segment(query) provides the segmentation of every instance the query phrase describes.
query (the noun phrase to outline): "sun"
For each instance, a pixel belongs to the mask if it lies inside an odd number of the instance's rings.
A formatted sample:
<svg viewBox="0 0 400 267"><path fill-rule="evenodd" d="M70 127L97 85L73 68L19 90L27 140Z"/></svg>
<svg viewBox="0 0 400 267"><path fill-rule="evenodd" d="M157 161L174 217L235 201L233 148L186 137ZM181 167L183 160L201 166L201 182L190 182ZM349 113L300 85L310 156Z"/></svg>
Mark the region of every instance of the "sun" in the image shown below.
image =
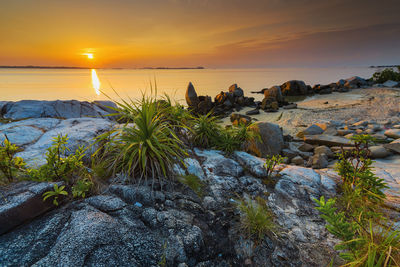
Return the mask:
<svg viewBox="0 0 400 267"><path fill-rule="evenodd" d="M93 53L83 53L85 54L81 54L87 56L88 59L93 59L94 57Z"/></svg>

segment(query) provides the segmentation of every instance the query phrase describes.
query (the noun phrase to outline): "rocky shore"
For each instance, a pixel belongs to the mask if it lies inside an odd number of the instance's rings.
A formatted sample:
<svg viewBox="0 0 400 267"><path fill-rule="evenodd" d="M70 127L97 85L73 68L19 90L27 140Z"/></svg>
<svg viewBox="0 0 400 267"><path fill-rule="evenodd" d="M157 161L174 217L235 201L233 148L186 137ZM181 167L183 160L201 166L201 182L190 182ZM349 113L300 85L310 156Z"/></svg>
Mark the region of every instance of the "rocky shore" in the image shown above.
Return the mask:
<svg viewBox="0 0 400 267"><path fill-rule="evenodd" d="M333 169L339 150L354 147L350 137L356 134L368 134L376 138L377 143L370 148L372 158L376 160L374 172L387 183L385 206L393 222L400 228L400 119L400 89L394 87L399 84L374 85L358 76L327 85L308 86L303 81L292 81L260 91L264 96L262 103L246 96L239 86L233 85L225 92L218 93L213 102L210 96L198 96L192 84L187 88L186 99L189 109L202 114L212 111L227 117L225 124L240 120L245 123L256 122L262 141L258 145L256 156L239 150L228 156L220 151L194 148L184 160L186 168L176 164L174 169L175 175L194 174L206 185L198 195L180 182L152 185L143 184L139 186L124 183L123 177L110 177L109 183L94 196L81 200L76 200L56 208L49 201L42 201L42 194L54 186L50 183L25 181L0 187L0 266L159 266L161 262L168 266L327 266L333 257L340 264L337 253L333 248L339 241L327 232L313 201L321 196L328 198L335 197L341 179ZM73 151L80 145L89 145L98 134L119 126L109 115L112 102L46 101L20 101L15 102L0 102L0 142L7 138L24 150L17 154L31 166L39 166L45 163L44 155L57 134L69 134L68 147ZM266 196L279 228L279 235L266 238L258 244L241 234L235 202L240 198L260 196ZM275 168L272 182L267 184L262 181L266 176L265 157L280 153L288 160ZM285 99L292 96L309 96L304 100L293 104ZM339 93L345 103L336 100Z"/></svg>

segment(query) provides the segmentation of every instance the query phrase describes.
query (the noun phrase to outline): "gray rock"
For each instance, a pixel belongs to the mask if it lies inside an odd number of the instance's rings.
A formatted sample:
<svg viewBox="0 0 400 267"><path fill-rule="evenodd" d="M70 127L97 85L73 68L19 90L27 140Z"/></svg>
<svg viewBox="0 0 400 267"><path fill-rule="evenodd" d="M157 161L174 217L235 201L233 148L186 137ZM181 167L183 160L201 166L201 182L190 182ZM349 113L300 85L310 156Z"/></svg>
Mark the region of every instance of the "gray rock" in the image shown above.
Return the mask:
<svg viewBox="0 0 400 267"><path fill-rule="evenodd" d="M391 155L390 151L389 151L383 146L372 146L368 148L371 152L371 158L375 159L379 158L383 158L387 157Z"/></svg>
<svg viewBox="0 0 400 267"><path fill-rule="evenodd" d="M360 77L356 76L354 76L352 77L344 80L346 80L345 86L353 88L358 88L364 86L368 86L368 82L364 79Z"/></svg>
<svg viewBox="0 0 400 267"><path fill-rule="evenodd" d="M308 94L308 89L306 85L303 81L295 80L291 80L281 85L280 87L284 96L295 96L304 95Z"/></svg>
<svg viewBox="0 0 400 267"><path fill-rule="evenodd" d="M298 133L297 136L301 138L305 136L306 135L319 135L323 133L325 131L322 128L317 125L313 124L304 130Z"/></svg>
<svg viewBox="0 0 400 267"><path fill-rule="evenodd" d="M15 184L9 189L3 193L1 193L0 204L0 235L19 225L32 219L44 213L54 207L51 199L43 201L42 193L53 190L54 183L20 182L22 183ZM60 186L63 184L59 183L57 184Z"/></svg>
<svg viewBox="0 0 400 267"><path fill-rule="evenodd" d="M272 98L279 103L283 103L284 101L284 99L280 86L274 86L268 89L264 90L264 98Z"/></svg>
<svg viewBox="0 0 400 267"><path fill-rule="evenodd" d="M53 138L57 137L59 134L68 135L68 146L71 152L73 152L81 145L87 146L93 143L93 138L106 131L112 128L113 123L109 120L98 118L78 118L76 119L71 119L63 120L54 128L45 133L33 144L26 147L24 151L16 154L16 156L22 157L27 162L29 166L39 166L45 164L45 160L44 156L47 149L53 144ZM88 153L92 152L97 148L93 147Z"/></svg>
<svg viewBox="0 0 400 267"><path fill-rule="evenodd" d="M195 175L198 177L202 180L206 179L205 178L205 175L203 170L200 164L196 159L190 158L186 158L184 161L188 173L191 174Z"/></svg>
<svg viewBox="0 0 400 267"><path fill-rule="evenodd" d="M199 99L196 92L194 87L192 83L190 81L189 83L185 94L185 98L187 103L189 107L197 107L197 106L199 103Z"/></svg>
<svg viewBox="0 0 400 267"><path fill-rule="evenodd" d="M382 145L385 147L385 148L389 150L398 154L400 154L400 139L398 139L390 143Z"/></svg>
<svg viewBox="0 0 400 267"><path fill-rule="evenodd" d="M334 154L330 148L326 146L319 146L314 149L314 154L324 154L328 157L331 158L335 155Z"/></svg>
<svg viewBox="0 0 400 267"><path fill-rule="evenodd" d="M395 81L389 80L384 83L383 84L384 87L397 87L399 83Z"/></svg>
<svg viewBox="0 0 400 267"><path fill-rule="evenodd" d="M281 128L278 125L266 122L257 122L252 128L260 133L261 138L261 142L255 140L254 146L251 146L249 150L252 154L263 157L280 154L284 146L283 135Z"/></svg>
<svg viewBox="0 0 400 267"><path fill-rule="evenodd" d="M335 146L352 146L354 145L352 141L348 139L341 137L337 136L321 135L304 135L304 140L306 143L318 145Z"/></svg>
<svg viewBox="0 0 400 267"><path fill-rule="evenodd" d="M221 152L216 150L206 150L194 149L197 156L205 158L205 160L202 165L204 169L207 176L211 175L224 176L229 176L238 177L243 174L243 169L237 162L223 156Z"/></svg>
<svg viewBox="0 0 400 267"><path fill-rule="evenodd" d="M53 101L25 100L15 102L8 102L3 108L3 117L8 119L17 120L32 118L63 118L67 119L71 118L92 117L104 117L109 113L96 105L85 101L81 102L76 100L64 101L59 100Z"/></svg>
<svg viewBox="0 0 400 267"><path fill-rule="evenodd" d="M249 115L255 115L260 114L260 113L259 109L256 109L248 111L244 114Z"/></svg>
<svg viewBox="0 0 400 267"><path fill-rule="evenodd" d="M322 153L323 154L315 154L312 158L312 168L317 169L321 169L326 168L329 164L328 160L328 156L326 154Z"/></svg>
<svg viewBox="0 0 400 267"><path fill-rule="evenodd" d="M305 152L310 152L314 150L314 146L311 145L306 143L302 143L298 148L300 151Z"/></svg>
<svg viewBox="0 0 400 267"><path fill-rule="evenodd" d="M300 166L304 165L304 160L301 156L297 156L295 157L291 160L291 164L292 163L296 165L302 165Z"/></svg>
<svg viewBox="0 0 400 267"><path fill-rule="evenodd" d="M384 133L385 136L386 134L386 136L391 138L398 139L400 138L400 129L388 129L390 130L386 130Z"/></svg>
<svg viewBox="0 0 400 267"><path fill-rule="evenodd" d="M265 160L254 156L242 151L235 151L234 154L235 158L239 164L241 164L244 169L248 170L251 174L255 176L255 177L264 178L268 175L264 166L265 162Z"/></svg>
<svg viewBox="0 0 400 267"><path fill-rule="evenodd" d="M237 84L234 84L230 86L228 91L234 95L236 97L242 97L244 94L243 90L239 87L238 88Z"/></svg>

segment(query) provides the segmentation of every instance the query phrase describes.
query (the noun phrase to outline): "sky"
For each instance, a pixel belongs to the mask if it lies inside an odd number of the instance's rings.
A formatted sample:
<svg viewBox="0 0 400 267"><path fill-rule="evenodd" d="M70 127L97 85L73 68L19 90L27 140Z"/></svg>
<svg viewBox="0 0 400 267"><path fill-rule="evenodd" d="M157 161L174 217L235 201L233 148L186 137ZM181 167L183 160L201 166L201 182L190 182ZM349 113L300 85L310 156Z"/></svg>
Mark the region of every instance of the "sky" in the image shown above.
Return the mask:
<svg viewBox="0 0 400 267"><path fill-rule="evenodd" d="M80 66L85 67L188 67L203 66L209 68L306 67L359 66L400 64L400 0L0 0L0 65ZM85 53L92 53L94 58L88 59Z"/></svg>

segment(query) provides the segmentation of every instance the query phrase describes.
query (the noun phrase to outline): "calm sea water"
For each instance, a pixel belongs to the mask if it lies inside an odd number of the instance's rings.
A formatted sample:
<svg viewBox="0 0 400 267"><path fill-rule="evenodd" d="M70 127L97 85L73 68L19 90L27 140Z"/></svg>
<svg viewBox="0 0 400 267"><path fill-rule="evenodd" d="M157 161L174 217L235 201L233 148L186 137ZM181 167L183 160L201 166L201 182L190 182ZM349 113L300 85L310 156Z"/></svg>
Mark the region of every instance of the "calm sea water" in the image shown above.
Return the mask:
<svg viewBox="0 0 400 267"><path fill-rule="evenodd" d="M248 69L207 69L185 70L136 70L126 69L114 70L110 69L86 70L34 69L0 69L0 100L16 100L29 99L44 100L69 99L86 100L107 99L104 95L95 93L97 89L115 98L112 87L123 97L139 98L142 92L150 92L151 86L156 81L159 94L167 93L175 99L182 101L189 81L193 83L199 95L209 95L213 97L222 90L226 91L231 84L236 83L244 90L246 96L251 96L250 92L282 83L288 80L295 79L303 80L308 84L313 85L318 83L325 84L356 75L367 78L371 76L375 69L366 68L282 68ZM254 95L258 100L262 95Z"/></svg>

